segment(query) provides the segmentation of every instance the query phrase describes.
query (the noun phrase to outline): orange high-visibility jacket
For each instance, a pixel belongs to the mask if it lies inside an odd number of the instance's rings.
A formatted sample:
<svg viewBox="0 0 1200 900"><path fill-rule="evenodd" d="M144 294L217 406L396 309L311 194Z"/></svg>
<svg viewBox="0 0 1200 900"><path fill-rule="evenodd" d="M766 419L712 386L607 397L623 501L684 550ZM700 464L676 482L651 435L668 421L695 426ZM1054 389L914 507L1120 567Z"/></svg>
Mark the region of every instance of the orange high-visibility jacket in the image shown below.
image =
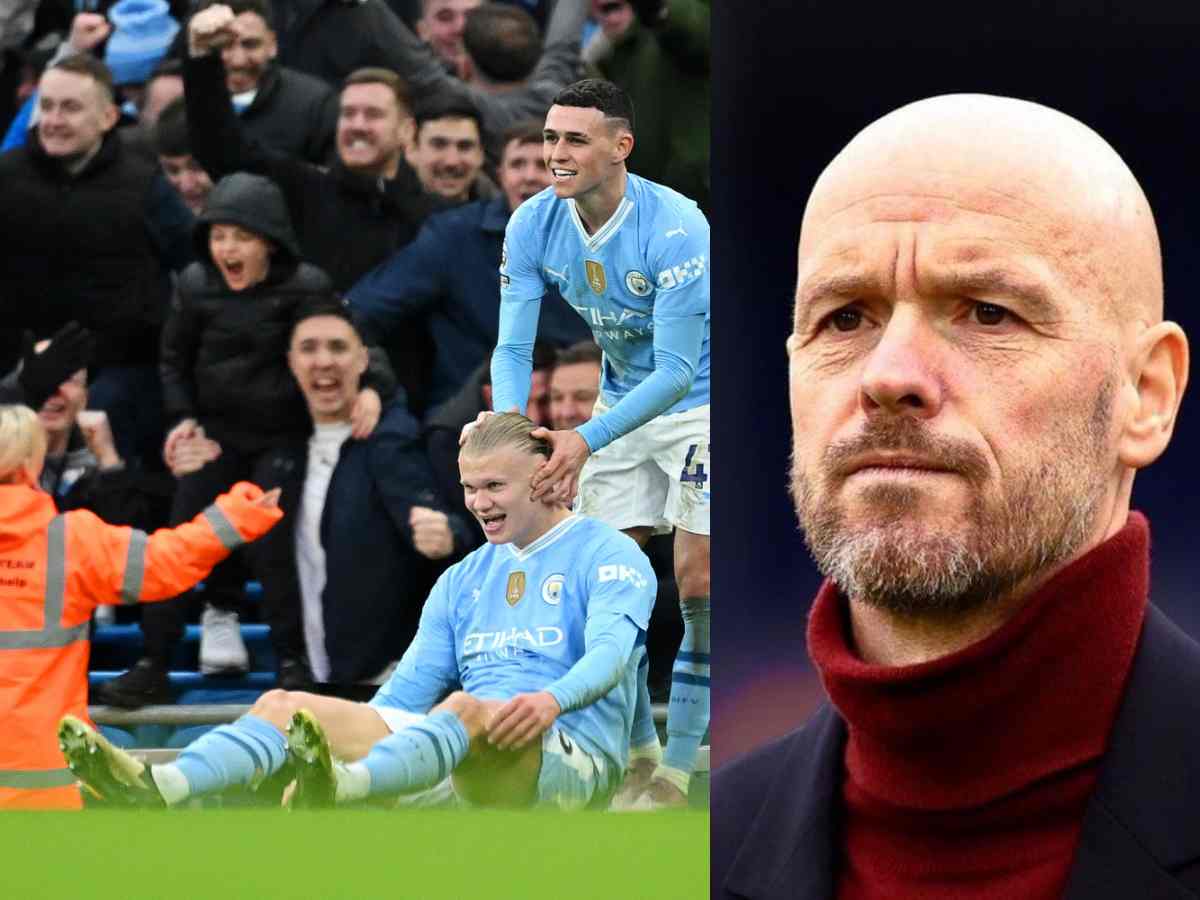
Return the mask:
<svg viewBox="0 0 1200 900"><path fill-rule="evenodd" d="M86 509L59 514L50 495L23 485L0 484L0 808L80 808L82 799L57 744L56 729L60 717L69 713L87 721L88 622L96 605L168 599L193 586L233 549L264 534L283 516L279 509L253 506L263 492L255 485L240 482L191 522L150 534L124 526L108 525Z"/></svg>

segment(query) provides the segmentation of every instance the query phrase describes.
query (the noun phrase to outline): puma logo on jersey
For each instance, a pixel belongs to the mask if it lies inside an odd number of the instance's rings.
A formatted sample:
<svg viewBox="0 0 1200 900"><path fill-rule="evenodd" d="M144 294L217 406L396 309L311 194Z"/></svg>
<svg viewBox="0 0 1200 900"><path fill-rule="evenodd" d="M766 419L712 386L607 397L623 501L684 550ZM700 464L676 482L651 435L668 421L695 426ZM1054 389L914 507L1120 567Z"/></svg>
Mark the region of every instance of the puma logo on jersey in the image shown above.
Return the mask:
<svg viewBox="0 0 1200 900"><path fill-rule="evenodd" d="M666 231L664 237L669 238L676 235L687 236L687 233L681 224L679 227Z"/></svg>

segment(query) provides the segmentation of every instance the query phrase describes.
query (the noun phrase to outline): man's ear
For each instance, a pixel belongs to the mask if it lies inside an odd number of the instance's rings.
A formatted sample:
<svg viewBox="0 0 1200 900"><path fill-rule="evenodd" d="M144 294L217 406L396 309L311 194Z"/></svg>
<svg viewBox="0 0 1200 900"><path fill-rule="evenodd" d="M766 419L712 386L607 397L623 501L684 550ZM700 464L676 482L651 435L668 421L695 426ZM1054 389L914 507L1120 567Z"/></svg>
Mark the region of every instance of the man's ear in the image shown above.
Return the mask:
<svg viewBox="0 0 1200 900"><path fill-rule="evenodd" d="M104 106L102 116L102 131L107 132L114 128L120 117L120 108L113 102L107 102Z"/></svg>
<svg viewBox="0 0 1200 900"><path fill-rule="evenodd" d="M1161 322L1138 335L1131 374L1134 405L1118 436L1117 448L1119 461L1129 468L1140 469L1155 461L1166 448L1172 435L1178 412L1188 380L1189 352L1187 339L1181 328L1173 322Z"/></svg>
<svg viewBox="0 0 1200 900"><path fill-rule="evenodd" d="M624 162L630 155L634 146L634 136L629 131L622 129L616 139L614 147L613 162L615 164Z"/></svg>
<svg viewBox="0 0 1200 900"><path fill-rule="evenodd" d="M408 116L400 121L399 126L399 139L406 156L409 149L415 144L416 138L416 123L414 118Z"/></svg>

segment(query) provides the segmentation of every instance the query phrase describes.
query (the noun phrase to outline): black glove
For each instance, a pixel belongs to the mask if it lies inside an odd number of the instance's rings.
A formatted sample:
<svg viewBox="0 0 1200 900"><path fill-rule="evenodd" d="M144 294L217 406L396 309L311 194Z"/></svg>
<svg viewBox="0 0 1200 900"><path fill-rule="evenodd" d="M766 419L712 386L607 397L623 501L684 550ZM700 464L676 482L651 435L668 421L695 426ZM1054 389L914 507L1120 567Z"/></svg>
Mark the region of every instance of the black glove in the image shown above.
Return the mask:
<svg viewBox="0 0 1200 900"><path fill-rule="evenodd" d="M640 22L647 27L653 28L659 25L663 20L668 8L668 0L630 0L630 4L633 8Z"/></svg>
<svg viewBox="0 0 1200 900"><path fill-rule="evenodd" d="M94 338L89 330L72 321L54 334L49 345L40 354L34 351L34 335L28 331L24 333L21 370L17 379L24 393L25 404L35 410L39 409L55 392L59 386L77 371L87 367L94 348Z"/></svg>

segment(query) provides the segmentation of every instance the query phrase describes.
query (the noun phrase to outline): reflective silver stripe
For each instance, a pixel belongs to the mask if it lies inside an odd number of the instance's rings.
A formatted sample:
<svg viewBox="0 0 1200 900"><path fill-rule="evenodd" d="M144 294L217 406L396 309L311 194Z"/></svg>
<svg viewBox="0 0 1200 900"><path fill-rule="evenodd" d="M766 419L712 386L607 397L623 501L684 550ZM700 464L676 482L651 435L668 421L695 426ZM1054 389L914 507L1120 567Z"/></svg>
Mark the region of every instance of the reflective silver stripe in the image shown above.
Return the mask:
<svg viewBox="0 0 1200 900"><path fill-rule="evenodd" d="M28 649L59 648L87 638L87 622L64 629L61 624L64 605L66 573L66 516L58 515L48 525L43 628L38 630L0 630L0 649Z"/></svg>
<svg viewBox="0 0 1200 900"><path fill-rule="evenodd" d="M128 604L138 603L143 583L148 535L143 531L135 529L131 532L125 567L125 574L121 591L121 599L123 603Z"/></svg>
<svg viewBox="0 0 1200 900"><path fill-rule="evenodd" d="M66 518L60 514L51 521L47 534L47 563L45 587L45 629L58 626L62 617L65 591L66 571Z"/></svg>
<svg viewBox="0 0 1200 900"><path fill-rule="evenodd" d="M205 509L203 514L224 546L231 551L245 543L236 529L230 521L215 503Z"/></svg>
<svg viewBox="0 0 1200 900"><path fill-rule="evenodd" d="M6 770L0 769L0 788L27 789L38 789L70 786L75 784L77 780L76 776L67 768L44 770Z"/></svg>
<svg viewBox="0 0 1200 900"><path fill-rule="evenodd" d="M0 650L59 648L87 639L87 622L67 628L56 625L53 627L40 630L14 631L0 631Z"/></svg>

